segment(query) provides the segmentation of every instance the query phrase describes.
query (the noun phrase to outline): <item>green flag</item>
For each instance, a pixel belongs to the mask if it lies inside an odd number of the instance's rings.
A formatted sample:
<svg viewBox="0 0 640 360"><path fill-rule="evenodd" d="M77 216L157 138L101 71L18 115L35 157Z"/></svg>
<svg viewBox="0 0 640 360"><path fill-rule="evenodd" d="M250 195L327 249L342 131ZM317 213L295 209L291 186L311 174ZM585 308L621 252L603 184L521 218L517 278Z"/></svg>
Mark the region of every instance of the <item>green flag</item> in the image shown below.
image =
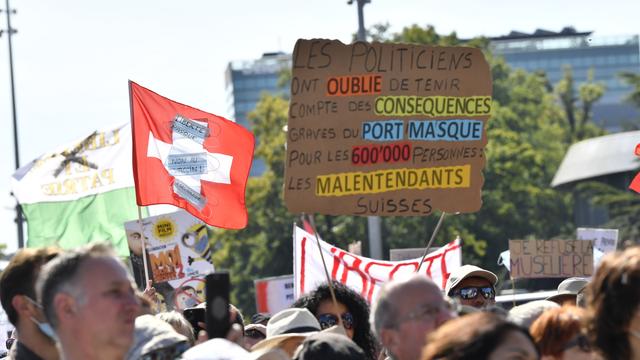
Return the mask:
<svg viewBox="0 0 640 360"><path fill-rule="evenodd" d="M27 220L28 230L27 247L55 245L67 249L76 247L94 241L106 241L112 243L120 256L130 256L123 224L138 217L131 161L131 126L127 123L116 128L102 131L96 131L83 139L61 147L52 153L46 154L17 170L12 179L12 191L21 205Z"/></svg>

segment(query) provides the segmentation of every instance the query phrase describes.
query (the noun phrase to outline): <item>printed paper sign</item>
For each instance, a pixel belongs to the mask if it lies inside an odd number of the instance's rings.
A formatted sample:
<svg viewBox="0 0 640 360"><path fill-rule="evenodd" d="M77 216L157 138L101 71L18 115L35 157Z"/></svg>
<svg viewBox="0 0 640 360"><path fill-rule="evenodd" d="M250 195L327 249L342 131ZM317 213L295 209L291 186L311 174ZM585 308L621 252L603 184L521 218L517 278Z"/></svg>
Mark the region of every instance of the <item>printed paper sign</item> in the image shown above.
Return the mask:
<svg viewBox="0 0 640 360"><path fill-rule="evenodd" d="M150 276L158 293L163 297L168 308L182 310L187 307L194 306L205 300L204 284L204 275L214 271L211 257L212 255L206 227L202 221L184 211L154 216L143 219L142 224L143 234L146 242L147 262ZM125 226L131 254L130 258L136 281L141 288L145 287L143 259L142 261L141 227L138 221L125 222Z"/></svg>
<svg viewBox="0 0 640 360"><path fill-rule="evenodd" d="M359 293L370 302L375 301L380 288L385 282L395 278L401 278L415 273L420 263L420 258L403 261L389 261L375 260L350 253L329 244L321 240L320 243L331 278L347 285ZM294 234L294 285L296 298L315 289L319 285L327 281L315 237L303 230L296 227ZM427 275L443 290L450 273L461 265L462 254L460 241L457 239L427 256L420 269L420 273Z"/></svg>
<svg viewBox="0 0 640 360"><path fill-rule="evenodd" d="M254 282L256 293L256 306L257 312L262 313L274 314L291 306L294 301L294 282L293 275L285 275L283 276L266 278L255 280Z"/></svg>
<svg viewBox="0 0 640 360"><path fill-rule="evenodd" d="M616 250L618 238L618 229L585 228L577 228L577 238L580 240L593 240L594 258L594 267L597 267L601 259L606 253L613 252Z"/></svg>
<svg viewBox="0 0 640 360"><path fill-rule="evenodd" d="M618 229L585 228L577 228L577 236L579 240L586 240L590 239L595 241L593 244L594 248L604 253L612 252L616 250L618 239Z"/></svg>
<svg viewBox="0 0 640 360"><path fill-rule="evenodd" d="M593 240L509 240L510 264L511 278L544 278L590 277L593 273L594 264L593 257Z"/></svg>
<svg viewBox="0 0 640 360"><path fill-rule="evenodd" d="M285 174L285 200L289 211L341 215L358 215L405 216L428 215L435 209L451 212L474 212L481 208L482 170L485 164L486 128L492 108L492 90L490 69L480 50L468 47L430 47L417 45L358 42L347 46L336 40L298 40L294 49Z"/></svg>

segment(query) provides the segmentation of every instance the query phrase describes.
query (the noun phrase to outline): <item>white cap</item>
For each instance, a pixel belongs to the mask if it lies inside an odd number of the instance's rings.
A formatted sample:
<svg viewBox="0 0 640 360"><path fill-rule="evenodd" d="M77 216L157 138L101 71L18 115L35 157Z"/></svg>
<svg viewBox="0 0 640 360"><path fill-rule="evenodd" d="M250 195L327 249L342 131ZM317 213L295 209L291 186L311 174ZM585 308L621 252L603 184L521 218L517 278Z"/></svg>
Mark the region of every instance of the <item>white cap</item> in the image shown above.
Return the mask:
<svg viewBox="0 0 640 360"><path fill-rule="evenodd" d="M463 279L473 277L480 277L488 280L493 287L495 287L498 281L497 277L494 273L476 266L472 265L464 265L452 271L450 274L445 287L445 295L448 296L450 295L450 291L458 285Z"/></svg>
<svg viewBox="0 0 640 360"><path fill-rule="evenodd" d="M547 298L546 300L555 301L564 296L569 295L576 296L586 287L589 282L588 278L576 277L572 277L564 280L558 285L557 291L558 293Z"/></svg>
<svg viewBox="0 0 640 360"><path fill-rule="evenodd" d="M300 337L305 338L309 335L320 331L321 327L318 321L310 311L304 308L289 308L279 312L271 317L267 324L266 330L266 338L253 346L252 351L265 348L271 348L275 347L284 340L295 337Z"/></svg>

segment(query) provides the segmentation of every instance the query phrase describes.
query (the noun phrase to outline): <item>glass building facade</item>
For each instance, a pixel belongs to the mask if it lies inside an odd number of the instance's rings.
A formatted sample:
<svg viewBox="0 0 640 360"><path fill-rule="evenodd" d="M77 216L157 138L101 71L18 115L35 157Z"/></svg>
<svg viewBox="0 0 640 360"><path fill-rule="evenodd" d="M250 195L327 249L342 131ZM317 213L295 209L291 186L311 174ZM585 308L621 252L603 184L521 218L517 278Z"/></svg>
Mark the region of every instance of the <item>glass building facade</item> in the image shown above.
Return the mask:
<svg viewBox="0 0 640 360"><path fill-rule="evenodd" d="M227 113L231 114L237 123L251 130L248 118L249 113L254 110L263 93L289 93L289 87L278 87L278 80L283 69L291 68L291 56L283 53L277 53L265 53L260 59L248 61L238 61L230 62L226 69L225 84L228 106ZM255 158L249 176L256 176L262 174L265 169L265 164L261 159Z"/></svg>
<svg viewBox="0 0 640 360"><path fill-rule="evenodd" d="M606 88L603 97L593 106L593 117L596 124L612 132L620 131L627 127L638 127L639 112L637 108L625 101L625 97L634 89L625 83L618 75L623 72L640 73L640 49L638 36L596 37L590 32L577 32L572 28L565 28L560 33L538 30L532 34L513 32L508 35L491 39L491 48L494 54L502 55L507 63L513 68L523 69L530 72L544 71L553 86L562 78L565 67L571 66L576 87L587 80L589 70L593 69L595 82L603 84Z"/></svg>

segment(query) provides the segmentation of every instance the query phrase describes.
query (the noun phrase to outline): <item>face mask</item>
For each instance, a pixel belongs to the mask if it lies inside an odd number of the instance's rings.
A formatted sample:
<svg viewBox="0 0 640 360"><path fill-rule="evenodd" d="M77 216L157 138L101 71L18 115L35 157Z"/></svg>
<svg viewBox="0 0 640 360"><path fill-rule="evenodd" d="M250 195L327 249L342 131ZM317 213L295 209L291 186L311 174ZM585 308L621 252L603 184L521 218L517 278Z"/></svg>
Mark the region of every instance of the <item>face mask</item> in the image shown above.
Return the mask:
<svg viewBox="0 0 640 360"><path fill-rule="evenodd" d="M40 322L36 319L34 317L30 317L30 318L37 326L42 333L51 339L55 342L59 341L58 340L54 330L53 329L49 323L45 322ZM26 296L25 296L33 305L41 309L42 309L41 305L32 299Z"/></svg>

